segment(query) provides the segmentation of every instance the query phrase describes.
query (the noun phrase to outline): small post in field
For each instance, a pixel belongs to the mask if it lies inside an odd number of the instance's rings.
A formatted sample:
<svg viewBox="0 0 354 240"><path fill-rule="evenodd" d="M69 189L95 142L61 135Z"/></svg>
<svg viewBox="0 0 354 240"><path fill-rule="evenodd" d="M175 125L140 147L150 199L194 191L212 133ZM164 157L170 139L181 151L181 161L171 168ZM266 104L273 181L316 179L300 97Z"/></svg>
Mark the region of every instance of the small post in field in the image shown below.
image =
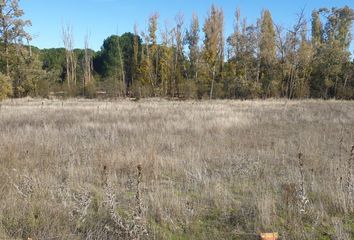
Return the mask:
<svg viewBox="0 0 354 240"><path fill-rule="evenodd" d="M275 232L276 233L262 233L260 234L261 240L278 240L279 238L279 234Z"/></svg>

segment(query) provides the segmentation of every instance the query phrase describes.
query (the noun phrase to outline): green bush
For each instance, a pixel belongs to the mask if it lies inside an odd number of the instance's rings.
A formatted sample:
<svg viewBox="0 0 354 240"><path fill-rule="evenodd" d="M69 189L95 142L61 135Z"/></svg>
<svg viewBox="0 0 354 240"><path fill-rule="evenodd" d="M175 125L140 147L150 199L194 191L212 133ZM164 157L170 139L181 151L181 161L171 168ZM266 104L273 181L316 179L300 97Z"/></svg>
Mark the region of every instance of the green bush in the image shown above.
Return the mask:
<svg viewBox="0 0 354 240"><path fill-rule="evenodd" d="M197 96L197 87L195 81L191 80L187 80L180 84L180 89L184 98L189 99L195 99Z"/></svg>
<svg viewBox="0 0 354 240"><path fill-rule="evenodd" d="M96 94L96 85L94 79L92 79L92 81L88 83L87 84L85 88L84 94L85 92L85 97L90 98L94 98Z"/></svg>
<svg viewBox="0 0 354 240"><path fill-rule="evenodd" d="M0 101L1 101L12 95L12 88L11 81L10 77L3 75L5 74L0 73Z"/></svg>

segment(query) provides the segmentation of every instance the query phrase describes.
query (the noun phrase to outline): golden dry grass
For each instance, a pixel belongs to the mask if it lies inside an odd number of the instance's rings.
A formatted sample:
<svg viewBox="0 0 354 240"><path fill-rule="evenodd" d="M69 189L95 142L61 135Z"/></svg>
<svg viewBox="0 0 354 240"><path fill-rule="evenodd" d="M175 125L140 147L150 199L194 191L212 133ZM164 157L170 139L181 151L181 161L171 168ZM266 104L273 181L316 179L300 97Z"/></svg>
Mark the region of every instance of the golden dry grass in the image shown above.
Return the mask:
<svg viewBox="0 0 354 240"><path fill-rule="evenodd" d="M353 239L354 229L353 198L353 170L349 171L351 147L354 143L354 102L308 100L302 101L271 100L265 101L196 101L178 102L159 100L128 101L48 100L21 99L1 102L0 116L0 239L85 239L120 239L120 230L112 214L116 214L131 227L140 224L147 228L149 235L142 235L141 239L251 239L253 233L278 231L283 239ZM141 199L144 213L138 224L132 215L136 208L135 191L136 167L140 163L142 167ZM104 186L103 181L109 182L109 189Z"/></svg>

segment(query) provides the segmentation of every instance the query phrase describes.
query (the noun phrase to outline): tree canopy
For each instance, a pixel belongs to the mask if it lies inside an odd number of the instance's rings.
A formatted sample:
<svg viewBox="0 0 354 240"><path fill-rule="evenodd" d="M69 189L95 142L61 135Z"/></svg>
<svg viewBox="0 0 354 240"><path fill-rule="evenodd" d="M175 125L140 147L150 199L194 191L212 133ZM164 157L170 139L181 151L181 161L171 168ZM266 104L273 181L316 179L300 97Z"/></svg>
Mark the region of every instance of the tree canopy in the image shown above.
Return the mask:
<svg viewBox="0 0 354 240"><path fill-rule="evenodd" d="M290 29L274 23L270 10L265 9L255 23L248 23L246 17L242 17L240 9L236 9L234 32L229 36L224 35L224 17L223 10L213 4L202 24L197 15L193 15L191 21L187 23L182 13L176 14L174 26L160 25L159 13L153 13L147 21L146 32L139 33L138 28L134 26L134 33L128 32L121 35L111 35L105 39L100 50L96 52L88 48L88 38L85 38L85 49L75 49L71 25L63 28L63 38L64 48L38 49L30 45L31 37L26 30L32 23L28 20L23 19L23 13L17 0L0 0L0 45L1 99L7 96L20 97L29 95L46 97L55 94L70 96L79 96L94 97L105 92L107 97L150 97L207 98L262 98L275 97L298 98L329 98L354 99L354 63L351 56L350 47L352 40L352 25L354 18L354 11L349 7L314 9L311 16L311 23L307 22L304 11L300 11L294 24Z"/></svg>

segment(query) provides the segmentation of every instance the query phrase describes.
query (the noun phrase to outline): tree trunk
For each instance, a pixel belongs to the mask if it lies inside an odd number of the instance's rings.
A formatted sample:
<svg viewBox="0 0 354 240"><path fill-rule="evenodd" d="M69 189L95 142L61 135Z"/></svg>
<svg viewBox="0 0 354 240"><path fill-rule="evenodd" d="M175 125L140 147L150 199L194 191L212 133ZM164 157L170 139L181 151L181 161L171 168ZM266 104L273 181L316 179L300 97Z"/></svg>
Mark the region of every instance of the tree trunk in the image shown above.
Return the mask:
<svg viewBox="0 0 354 240"><path fill-rule="evenodd" d="M70 89L70 69L69 58L69 54L67 51L66 56L66 69L67 67L66 71L67 77L67 81L68 89Z"/></svg>
<svg viewBox="0 0 354 240"><path fill-rule="evenodd" d="M27 41L27 42L29 50L29 57L32 58L32 45L31 47L30 42L28 38Z"/></svg>
<svg viewBox="0 0 354 240"><path fill-rule="evenodd" d="M9 51L7 42L5 42L5 48L6 64L6 74L8 78L10 76L9 61Z"/></svg>
<svg viewBox="0 0 354 240"><path fill-rule="evenodd" d="M195 81L197 81L198 77L198 59L196 60L195 69Z"/></svg>
<svg viewBox="0 0 354 240"><path fill-rule="evenodd" d="M210 99L211 101L213 96L213 92L215 77L215 64L213 68L213 72L212 83L210 93Z"/></svg>
<svg viewBox="0 0 354 240"><path fill-rule="evenodd" d="M334 95L336 98L337 92L337 88L338 80L338 76L336 76L336 79L334 87Z"/></svg>
<svg viewBox="0 0 354 240"><path fill-rule="evenodd" d="M72 74L74 82L75 88L77 84L77 80L76 71L77 65L74 54L72 51L72 67L73 65L72 70Z"/></svg>
<svg viewBox="0 0 354 240"><path fill-rule="evenodd" d="M344 85L344 89L345 89L347 84L348 78L348 76L345 77Z"/></svg>

